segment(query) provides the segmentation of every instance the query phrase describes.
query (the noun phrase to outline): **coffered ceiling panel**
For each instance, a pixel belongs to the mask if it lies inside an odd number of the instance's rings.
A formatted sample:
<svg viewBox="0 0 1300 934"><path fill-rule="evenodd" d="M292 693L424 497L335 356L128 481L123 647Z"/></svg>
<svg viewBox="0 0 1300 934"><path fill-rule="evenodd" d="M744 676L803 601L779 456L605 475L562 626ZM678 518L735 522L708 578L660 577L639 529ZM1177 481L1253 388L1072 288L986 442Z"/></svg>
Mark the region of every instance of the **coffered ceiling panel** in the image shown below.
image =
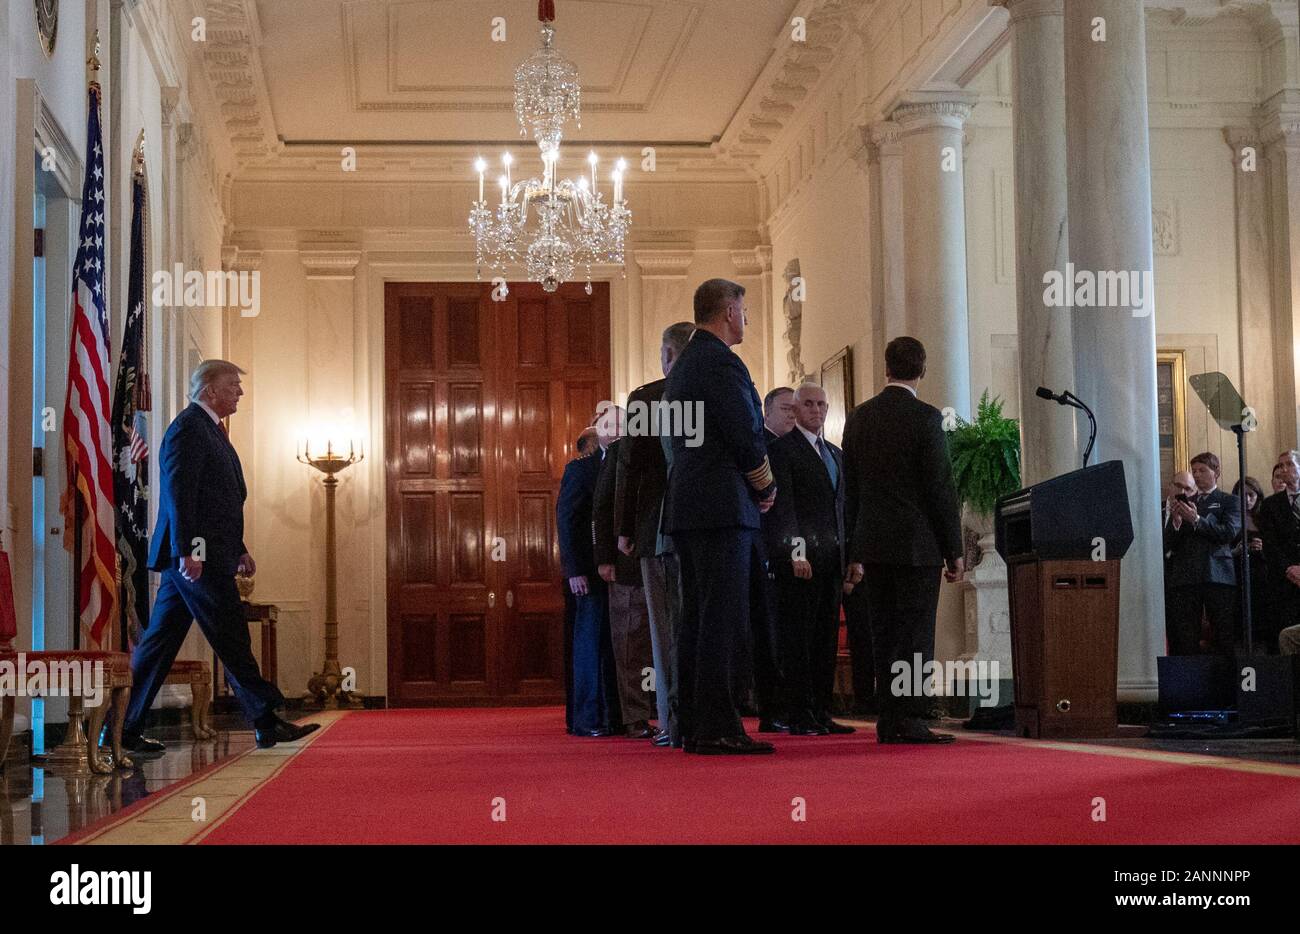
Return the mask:
<svg viewBox="0 0 1300 934"><path fill-rule="evenodd" d="M519 139L512 92L514 68L539 46L536 0L257 0L259 53L277 136L287 144L319 142L511 142ZM773 54L783 42L798 0L557 0L556 48L578 66L583 90L583 127L569 129L568 138L577 141L710 143L721 136ZM493 41L495 17L505 20L505 41Z"/></svg>

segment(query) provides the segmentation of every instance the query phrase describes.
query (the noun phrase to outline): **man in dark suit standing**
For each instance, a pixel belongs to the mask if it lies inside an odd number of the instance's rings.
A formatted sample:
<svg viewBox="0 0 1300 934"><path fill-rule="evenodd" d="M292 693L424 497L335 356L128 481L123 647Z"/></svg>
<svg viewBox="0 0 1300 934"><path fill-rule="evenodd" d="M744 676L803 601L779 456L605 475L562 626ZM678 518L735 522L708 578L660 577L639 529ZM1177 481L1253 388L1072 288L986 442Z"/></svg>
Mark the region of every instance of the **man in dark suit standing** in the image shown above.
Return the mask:
<svg viewBox="0 0 1300 934"><path fill-rule="evenodd" d="M610 629L607 584L598 576L594 553L593 504L595 488L606 451L603 443L590 454L572 460L565 467L556 508L557 527L562 567L575 602L572 653L572 699L569 706L570 732L580 736L602 737L613 735L621 723Z"/></svg>
<svg viewBox="0 0 1300 934"><path fill-rule="evenodd" d="M608 587L610 626L623 732L631 739L650 739L656 734L650 723L656 713L644 671L653 666L649 618L639 562L620 551L617 546L616 501L620 495L618 464L622 449L630 440L623 436L626 414L618 405L608 405L598 420L598 429L608 441L606 455L598 476L593 503L594 556L598 574Z"/></svg>
<svg viewBox="0 0 1300 934"><path fill-rule="evenodd" d="M773 513L769 511L760 517L764 571L762 578L763 600L752 609L754 660L753 668L754 700L759 717L759 733L789 732L791 712L787 707L781 662L782 657L780 607L775 570L771 558L782 550ZM794 392L790 387L780 386L769 391L763 399L764 437L769 449L774 442L791 432L795 425Z"/></svg>
<svg viewBox="0 0 1300 934"><path fill-rule="evenodd" d="M916 388L925 371L925 348L913 337L898 337L888 344L885 355L887 384L878 395L855 408L847 420L843 438L847 525L850 531L848 580L856 586L864 583L876 663L876 683L880 712L876 734L881 743L939 743L952 741L952 735L931 732L923 722L929 698L896 694L891 685L899 663L909 686L918 655L922 665L933 660L940 573L950 582L960 581L964 568L958 504L940 411L916 398Z"/></svg>
<svg viewBox="0 0 1300 934"><path fill-rule="evenodd" d="M618 550L639 564L650 627L657 715L659 729L652 742L658 746L669 746L675 733L675 711L669 701L675 696L672 653L677 625L674 611L680 602L675 594L670 602L668 570L657 554L657 542L667 477L667 463L660 436L651 428L665 429L661 406L667 376L695 330L693 322L679 322L664 330L661 343L661 368L665 377L639 387L628 396L629 434L619 445L618 464ZM661 413L640 431L635 420L649 418L652 411Z"/></svg>
<svg viewBox="0 0 1300 934"><path fill-rule="evenodd" d="M769 391L764 397L763 405L765 438L769 443L789 433L794 427L796 422L794 392L789 386L779 386Z"/></svg>
<svg viewBox="0 0 1300 934"><path fill-rule="evenodd" d="M161 581L148 626L132 654L133 685L124 726L124 746L136 752L162 752L162 743L141 736L144 720L194 620L224 665L227 681L254 729L259 749L299 739L318 728L318 724L294 725L274 713L285 701L279 690L260 675L235 580L236 572L252 576L256 566L243 541L243 506L247 493L240 461L219 420L235 413L242 391L240 376L244 371L228 361L206 360L193 372L190 384L191 404L172 421L160 447L160 506L148 556L149 569L161 572Z"/></svg>
<svg viewBox="0 0 1300 934"><path fill-rule="evenodd" d="M573 733L573 635L576 610L576 598L570 588L568 579L564 577L561 581L561 588L564 598L564 621L563 644L565 697L566 707L565 726L568 733ZM577 457L584 457L598 450L598 442L596 428L589 426L580 432L575 442L575 450Z"/></svg>
<svg viewBox="0 0 1300 934"><path fill-rule="evenodd" d="M844 566L844 492L842 451L821 435L829 403L825 391L814 383L804 383L794 393L796 427L785 436L769 444L769 454L779 493L764 521L776 527L775 541L769 538L769 562L774 571L778 590L780 663L791 734L802 735L855 732L853 728L833 721L831 714Z"/></svg>
<svg viewBox="0 0 1300 934"><path fill-rule="evenodd" d="M694 293L695 332L667 378L665 401L702 409L703 429L694 439L676 435L672 438L672 463L665 506L665 530L671 535L681 563L683 603L682 633L679 641L680 713L686 751L702 754L749 754L774 752L772 745L753 740L745 732L739 709L749 681L751 601L762 600L761 575L764 567L758 538L759 514L771 508L776 492L764 442L761 405L746 366L730 348L743 341L746 319L743 287L727 280L709 279Z"/></svg>
<svg viewBox="0 0 1300 934"><path fill-rule="evenodd" d="M1271 621L1270 631L1279 632L1279 648L1285 655L1298 634L1292 627L1300 626L1300 454L1288 450L1280 455L1274 474L1284 484L1281 490L1265 499L1260 509L1258 524L1262 539L1272 603L1277 619Z"/></svg>
<svg viewBox="0 0 1300 934"><path fill-rule="evenodd" d="M1202 614L1209 618L1216 653L1233 656L1239 603L1235 560L1230 550L1241 530L1238 498L1216 488L1220 472L1219 458L1209 451L1192 458L1190 474L1195 486L1169 499L1163 529L1167 642L1170 655L1192 655L1200 652Z"/></svg>

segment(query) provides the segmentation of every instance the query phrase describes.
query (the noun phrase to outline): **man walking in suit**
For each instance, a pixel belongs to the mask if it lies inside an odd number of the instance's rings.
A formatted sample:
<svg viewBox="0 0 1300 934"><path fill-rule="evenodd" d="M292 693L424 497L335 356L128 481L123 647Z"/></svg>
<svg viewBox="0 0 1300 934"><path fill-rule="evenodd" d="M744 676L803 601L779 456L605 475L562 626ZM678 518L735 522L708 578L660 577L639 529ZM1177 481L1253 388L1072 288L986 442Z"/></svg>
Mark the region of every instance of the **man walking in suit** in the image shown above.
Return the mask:
<svg viewBox="0 0 1300 934"><path fill-rule="evenodd" d="M1235 559L1230 551L1241 530L1238 498L1216 488L1221 466L1215 454L1207 451L1192 458L1190 474L1196 486L1170 498L1163 530L1165 561L1166 619L1168 650L1171 655L1199 655L1202 614L1209 618L1216 653L1228 656L1233 655L1239 603Z"/></svg>
<svg viewBox="0 0 1300 934"><path fill-rule="evenodd" d="M260 675L235 580L236 572L252 576L256 567L243 541L243 505L247 494L240 461L219 420L235 413L242 391L240 376L244 371L228 361L206 360L193 373L190 382L191 404L171 422L160 448L160 494L158 518L149 550L149 569L161 572L160 585L147 628L132 654L133 685L124 726L124 745L135 752L162 752L162 743L142 736L144 720L194 620L224 665L227 681L254 729L259 749L299 739L318 728L318 724L297 725L281 719L274 711L285 702L280 690Z"/></svg>
<svg viewBox="0 0 1300 934"><path fill-rule="evenodd" d="M778 594L780 663L791 735L814 735L855 732L853 728L833 721L831 713L844 567L844 492L842 451L824 439L821 433L828 408L826 391L814 383L804 383L794 393L796 427L785 436L769 444L769 454L779 493L774 507L763 519L777 528L767 555L776 579Z"/></svg>
<svg viewBox="0 0 1300 934"><path fill-rule="evenodd" d="M570 733L581 736L601 737L612 735L621 723L610 629L607 584L598 576L594 553L593 504L596 482L607 451L602 443L590 454L572 460L565 467L556 508L557 528L563 572L575 603L572 648L572 698L567 710Z"/></svg>
<svg viewBox="0 0 1300 934"><path fill-rule="evenodd" d="M940 411L916 398L917 385L925 372L925 348L913 337L898 337L888 344L885 355L887 384L878 395L855 408L847 420L843 439L847 526L849 530L849 582L865 585L876 667L876 682L880 713L876 732L880 743L939 743L952 741L952 735L931 732L923 722L929 698L895 694L891 682L896 680L911 685L914 664L932 661L941 572L949 582L959 581L964 571L958 504Z"/></svg>
<svg viewBox="0 0 1300 934"><path fill-rule="evenodd" d="M649 722L656 715L643 670L652 668L652 651L649 619L639 562L619 551L617 545L616 502L620 497L618 464L622 448L631 440L623 436L626 415L620 407L610 404L598 419L598 429L608 441L607 452L598 476L593 503L594 556L599 576L608 585L610 626L623 731L630 738L651 739L656 734Z"/></svg>
<svg viewBox="0 0 1300 934"><path fill-rule="evenodd" d="M659 729L653 740L656 746L668 746L679 732L675 727L676 712L670 701L675 696L673 652L680 598L669 591L668 569L657 553L658 532L667 480L667 462L660 435L649 431L637 431L619 444L618 464L621 480L616 487L623 493L617 506L619 530L618 547L620 552L638 562L649 620L655 681L654 685ZM663 331L661 346L661 368L665 377L639 387L629 395L628 411L648 413L660 409L667 377L696 328L692 322L679 322ZM666 419L661 419L656 423L662 432Z"/></svg>
<svg viewBox="0 0 1300 934"><path fill-rule="evenodd" d="M668 375L664 398L670 403L703 407L703 430L694 439L674 435L664 522L681 562L683 605L682 633L679 641L680 715L686 751L702 754L749 754L774 752L772 745L751 739L744 730L739 708L748 685L751 600L762 600L761 577L763 565L758 536L759 514L771 508L776 492L764 441L760 402L746 366L730 348L743 341L746 319L743 287L727 280L711 279L699 286L694 297L695 333Z"/></svg>

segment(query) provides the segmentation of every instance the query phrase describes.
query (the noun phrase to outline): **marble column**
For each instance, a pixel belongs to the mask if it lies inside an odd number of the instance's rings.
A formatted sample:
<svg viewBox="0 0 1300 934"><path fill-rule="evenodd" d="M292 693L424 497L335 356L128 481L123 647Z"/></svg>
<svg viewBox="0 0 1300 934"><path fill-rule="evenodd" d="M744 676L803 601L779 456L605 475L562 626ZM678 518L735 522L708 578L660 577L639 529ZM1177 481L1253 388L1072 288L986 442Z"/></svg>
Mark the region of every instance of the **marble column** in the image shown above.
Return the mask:
<svg viewBox="0 0 1300 934"><path fill-rule="evenodd" d="M1236 252L1242 376L1238 387L1247 404L1255 409L1258 428L1247 436L1247 472L1258 477L1271 465L1282 444L1283 431L1280 416L1290 408L1279 408L1274 368L1280 335L1276 335L1272 296L1273 287L1270 251L1268 173L1259 132L1254 127L1234 127L1223 130L1229 149L1234 179Z"/></svg>
<svg viewBox="0 0 1300 934"><path fill-rule="evenodd" d="M1022 483L1027 486L1080 467L1074 410L1035 398L1039 385L1058 391L1075 388L1071 317L1068 309L1048 307L1043 301L1045 273L1064 270L1069 257L1063 0L994 0L1009 10L1011 27L1017 295L1017 337L1019 364Z"/></svg>
<svg viewBox="0 0 1300 934"><path fill-rule="evenodd" d="M941 409L951 407L960 417L971 417L964 188L962 172L963 128L976 98L965 91L915 92L904 97L891 116L898 123L903 165L904 240L904 289L906 332L923 343L927 350L927 375L920 385L919 397Z"/></svg>
<svg viewBox="0 0 1300 934"><path fill-rule="evenodd" d="M907 333L904 269L904 225L903 156L899 123L887 119L872 125L866 132L870 141L870 176L875 227L872 232L874 265L873 292L873 384L858 394L867 399L884 382L884 348L893 338Z"/></svg>
<svg viewBox="0 0 1300 934"><path fill-rule="evenodd" d="M1268 197L1272 238L1272 257L1275 353L1279 415L1278 431L1279 449L1296 447L1300 396L1300 360L1295 341L1300 334L1300 179L1300 90L1281 93L1268 103L1262 135L1268 164Z"/></svg>
<svg viewBox="0 0 1300 934"><path fill-rule="evenodd" d="M1152 222L1144 7L1129 0L1070 0L1065 4L1064 30L1070 258L1078 271L1148 273L1153 270ZM1093 463L1119 459L1124 465L1135 538L1122 564L1119 645L1119 697L1128 700L1154 700L1156 687L1156 656L1164 653L1164 609L1156 403L1154 303L1149 296L1145 307L1080 307L1073 310L1073 338L1076 393L1094 409L1099 427ZM1095 40L1095 30L1105 27L1104 41Z"/></svg>

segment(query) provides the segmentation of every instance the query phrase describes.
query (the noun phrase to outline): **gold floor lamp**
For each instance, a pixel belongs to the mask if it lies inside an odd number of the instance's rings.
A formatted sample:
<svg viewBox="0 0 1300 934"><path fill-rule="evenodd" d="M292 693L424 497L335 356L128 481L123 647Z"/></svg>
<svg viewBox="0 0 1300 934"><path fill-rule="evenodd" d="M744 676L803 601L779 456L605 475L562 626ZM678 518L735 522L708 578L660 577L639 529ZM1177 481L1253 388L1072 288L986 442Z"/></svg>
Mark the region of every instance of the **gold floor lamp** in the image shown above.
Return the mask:
<svg viewBox="0 0 1300 934"><path fill-rule="evenodd" d="M305 440L297 457L299 462L310 465L324 474L326 513L326 552L325 659L322 671L313 675L309 680L305 701L325 708L362 707L361 694L343 689L343 677L338 658L338 646L336 545L335 496L339 481L337 475L353 464L361 461L365 456L352 442L348 442L346 454L330 440L325 441L323 453L317 445L314 451L312 441Z"/></svg>

